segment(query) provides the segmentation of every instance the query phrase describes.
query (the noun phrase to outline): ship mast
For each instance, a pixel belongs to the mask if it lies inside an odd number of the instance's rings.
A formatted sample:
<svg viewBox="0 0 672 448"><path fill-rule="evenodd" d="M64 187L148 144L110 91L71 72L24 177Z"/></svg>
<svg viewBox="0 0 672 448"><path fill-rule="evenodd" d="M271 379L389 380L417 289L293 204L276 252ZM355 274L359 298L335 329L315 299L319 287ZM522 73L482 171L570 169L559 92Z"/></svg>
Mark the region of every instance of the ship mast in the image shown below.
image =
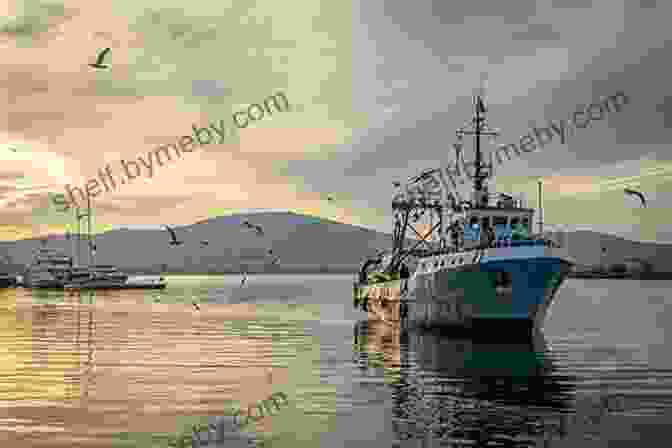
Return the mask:
<svg viewBox="0 0 672 448"><path fill-rule="evenodd" d="M89 256L90 264L92 267L95 263L94 258L94 244L92 240L91 223L91 202L90 195L87 194L87 217L88 223L87 227L88 235L87 237L89 249Z"/></svg>
<svg viewBox="0 0 672 448"><path fill-rule="evenodd" d="M486 121L486 109L482 95L478 95L474 97L474 116L471 122L472 126L459 128L456 132L458 140L458 146L461 147L462 141L464 135L474 135L474 141L475 154L474 165L474 173L472 177L473 181L474 203L475 208L485 207L489 204L487 194L484 190L485 180L492 176L492 164L485 164L483 160L480 141L481 137L485 135L494 137L499 135L499 130L489 128Z"/></svg>
<svg viewBox="0 0 672 448"><path fill-rule="evenodd" d="M450 185L444 181L437 181L437 175L441 178L442 169L429 169L409 180L405 194L400 191L393 200L392 207L395 212L395 223L393 233L393 257L387 269L394 271L410 255L428 251L433 253L436 249L427 240L437 232L441 241L439 252L445 248L443 212L464 211L462 205L471 201L460 201L460 195L452 175L449 175ZM489 128L486 121L486 108L482 89L479 95L473 96L474 115L465 125L456 131L458 142L453 145L457 158L454 168L450 166L445 170L460 175L460 163L464 165L465 175L473 180L473 201L470 208L482 208L488 206L488 196L485 181L492 176L492 163L484 164L480 140L482 136L497 137L500 129ZM451 186L455 189L455 194L445 192L444 201L432 200L425 195L426 191L411 191L407 188L411 185L419 186L432 178L445 189ZM475 154L473 175L468 172L462 155L463 135L473 135ZM430 230L423 235L408 221L412 214L415 222L424 215L427 210L430 214ZM407 230L411 230L417 238L417 242L409 249L404 248ZM434 224L432 218L435 212L438 216L438 223ZM449 219L451 231L454 232L452 219ZM395 182L395 187L399 188L402 184ZM419 249L421 245L427 246L425 250Z"/></svg>
<svg viewBox="0 0 672 448"><path fill-rule="evenodd" d="M87 196L87 208L85 213L80 213L80 207L75 207L75 213L77 221L77 250L75 264L80 265L85 258L81 257L80 249L83 229L82 228L81 221L85 218L87 219L86 226L86 240L89 251L89 265L93 265L95 261L94 259L95 245L92 239L91 224L91 202L90 197Z"/></svg>

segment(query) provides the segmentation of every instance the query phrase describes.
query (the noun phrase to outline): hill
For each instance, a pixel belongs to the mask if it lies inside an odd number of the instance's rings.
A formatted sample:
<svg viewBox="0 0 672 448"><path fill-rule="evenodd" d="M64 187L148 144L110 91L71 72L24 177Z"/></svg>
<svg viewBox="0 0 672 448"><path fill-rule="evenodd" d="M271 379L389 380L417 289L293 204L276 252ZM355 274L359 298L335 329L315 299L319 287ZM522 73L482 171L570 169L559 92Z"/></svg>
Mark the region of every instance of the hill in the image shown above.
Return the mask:
<svg viewBox="0 0 672 448"><path fill-rule="evenodd" d="M194 273L239 272L241 264L251 272L265 271L270 272L355 272L362 258L384 248L391 247L391 235L356 226L289 212L265 212L249 214L240 214L207 219L195 224L175 228L178 240L185 241L181 246L169 246L170 236L166 230L112 230L96 236L97 251L96 264L112 264L131 272L177 272ZM11 258L13 271L30 262L33 251L41 246L39 238L12 242L0 242L0 251ZM56 235L49 238L47 247L60 249L71 253L74 247L74 240L66 240L65 235ZM261 237L240 225L246 220L263 228L265 234ZM280 259L279 267L269 265L270 259L266 252L270 247ZM86 255L85 244L81 243L81 255ZM209 240L209 246L201 246L200 240Z"/></svg>
<svg viewBox="0 0 672 448"><path fill-rule="evenodd" d="M672 245L633 241L612 235L589 231L575 231L569 233L567 237L567 248L571 255L575 257L579 264L593 266L603 264L609 265L623 262L627 259L640 259L645 260L652 264L653 272L671 272L669 261L672 257ZM606 252L602 253L602 248L606 248Z"/></svg>
<svg viewBox="0 0 672 448"><path fill-rule="evenodd" d="M180 246L169 246L170 236L165 230L115 230L106 232L96 237L97 248L96 263L115 265L129 272L216 273L239 272L242 266L251 272L355 272L362 259L378 250L391 248L392 235L360 227L291 212L264 212L225 216L207 219L191 225L176 227L177 238L185 242ZM669 271L666 261L672 258L672 245L665 245L630 241L616 236L589 231L574 231L567 234L566 243L569 251L579 264L589 266L619 263L628 258L642 258L652 263L654 272ZM31 261L33 251L41 246L39 238L0 243L0 254L11 257L11 265L4 269L17 273ZM63 234L49 237L48 246L70 252L74 249L74 240L67 240ZM265 234L261 237L240 225L247 220L263 228ZM270 266L266 252L270 247L280 259L279 266ZM209 240L209 246L201 246L200 240ZM85 255L85 244L81 244L81 254ZM601 247L608 248L602 255Z"/></svg>

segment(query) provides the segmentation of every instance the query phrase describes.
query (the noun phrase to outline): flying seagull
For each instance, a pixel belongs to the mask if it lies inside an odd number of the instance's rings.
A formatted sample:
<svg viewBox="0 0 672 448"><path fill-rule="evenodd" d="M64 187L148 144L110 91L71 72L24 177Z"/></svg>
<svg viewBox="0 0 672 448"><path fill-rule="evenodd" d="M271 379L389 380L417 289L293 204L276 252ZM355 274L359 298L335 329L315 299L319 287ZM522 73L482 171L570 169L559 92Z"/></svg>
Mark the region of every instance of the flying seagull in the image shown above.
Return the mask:
<svg viewBox="0 0 672 448"><path fill-rule="evenodd" d="M95 63L94 64L90 64L88 65L94 68L98 68L101 69L110 67L102 64L103 60L108 52L110 51L110 48L106 48L101 52L100 52Z"/></svg>
<svg viewBox="0 0 672 448"><path fill-rule="evenodd" d="M626 188L625 187L624 192L625 194L637 196L640 200L642 204L643 207L646 208L646 200L643 194L640 192Z"/></svg>
<svg viewBox="0 0 672 448"><path fill-rule="evenodd" d="M166 225L164 225L164 226L169 233L170 233L171 237L170 245L177 246L175 245L180 245L184 242L183 241L179 241L177 240L175 231L168 226Z"/></svg>
<svg viewBox="0 0 672 448"><path fill-rule="evenodd" d="M205 240L203 240L199 243L203 246L207 246L209 245L209 241Z"/></svg>
<svg viewBox="0 0 672 448"><path fill-rule="evenodd" d="M255 231L258 236L263 236L264 234L263 228L259 225L255 225L246 220L241 224L244 226Z"/></svg>
<svg viewBox="0 0 672 448"><path fill-rule="evenodd" d="M280 259L278 255L274 256L272 261L271 264L272 265L278 264ZM267 253L269 256L273 256L274 254L272 249L268 249L267 252Z"/></svg>

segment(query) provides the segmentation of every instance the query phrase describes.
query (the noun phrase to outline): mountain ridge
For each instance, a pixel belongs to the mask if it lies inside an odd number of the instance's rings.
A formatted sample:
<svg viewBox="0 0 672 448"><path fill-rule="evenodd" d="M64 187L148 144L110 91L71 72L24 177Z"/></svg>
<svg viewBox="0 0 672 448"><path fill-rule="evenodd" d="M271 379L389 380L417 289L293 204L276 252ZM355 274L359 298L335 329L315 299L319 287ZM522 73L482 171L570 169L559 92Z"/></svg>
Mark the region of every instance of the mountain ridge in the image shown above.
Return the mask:
<svg viewBox="0 0 672 448"><path fill-rule="evenodd" d="M182 246L169 246L170 236L166 230L153 229L128 229L120 228L104 232L95 236L97 248L96 263L115 265L130 272L160 272L211 273L239 272L242 268L252 272L354 272L363 258L383 249L391 248L392 235L361 226L341 223L328 219L292 212L271 211L233 214L200 220L194 223L174 227L178 240L185 240ZM581 266L621 263L628 258L639 258L649 261L656 272L664 272L672 255L672 245L633 241L613 235L586 230L567 232L566 244L568 250ZM0 241L0 249L11 259L10 270L14 271L31 261L33 251L41 246L42 237L14 241ZM47 246L73 253L74 238L68 241L63 234L49 235ZM246 220L263 228L264 235L260 236L240 225ZM273 255L280 257L279 266L270 266L271 257L267 253L268 249L273 249ZM210 241L206 247L200 244L201 240ZM81 254L85 255L85 245L81 244Z"/></svg>

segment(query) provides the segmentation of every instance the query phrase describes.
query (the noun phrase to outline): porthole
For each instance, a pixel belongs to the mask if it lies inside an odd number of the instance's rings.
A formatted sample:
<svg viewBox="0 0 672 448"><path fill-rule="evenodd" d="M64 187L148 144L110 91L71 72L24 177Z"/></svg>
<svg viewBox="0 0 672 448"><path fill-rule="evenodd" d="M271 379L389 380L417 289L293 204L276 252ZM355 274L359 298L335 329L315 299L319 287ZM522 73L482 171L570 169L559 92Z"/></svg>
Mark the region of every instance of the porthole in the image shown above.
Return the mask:
<svg viewBox="0 0 672 448"><path fill-rule="evenodd" d="M452 258L450 264L453 265L454 265L456 260L455 259L454 257L453 260Z"/></svg>

